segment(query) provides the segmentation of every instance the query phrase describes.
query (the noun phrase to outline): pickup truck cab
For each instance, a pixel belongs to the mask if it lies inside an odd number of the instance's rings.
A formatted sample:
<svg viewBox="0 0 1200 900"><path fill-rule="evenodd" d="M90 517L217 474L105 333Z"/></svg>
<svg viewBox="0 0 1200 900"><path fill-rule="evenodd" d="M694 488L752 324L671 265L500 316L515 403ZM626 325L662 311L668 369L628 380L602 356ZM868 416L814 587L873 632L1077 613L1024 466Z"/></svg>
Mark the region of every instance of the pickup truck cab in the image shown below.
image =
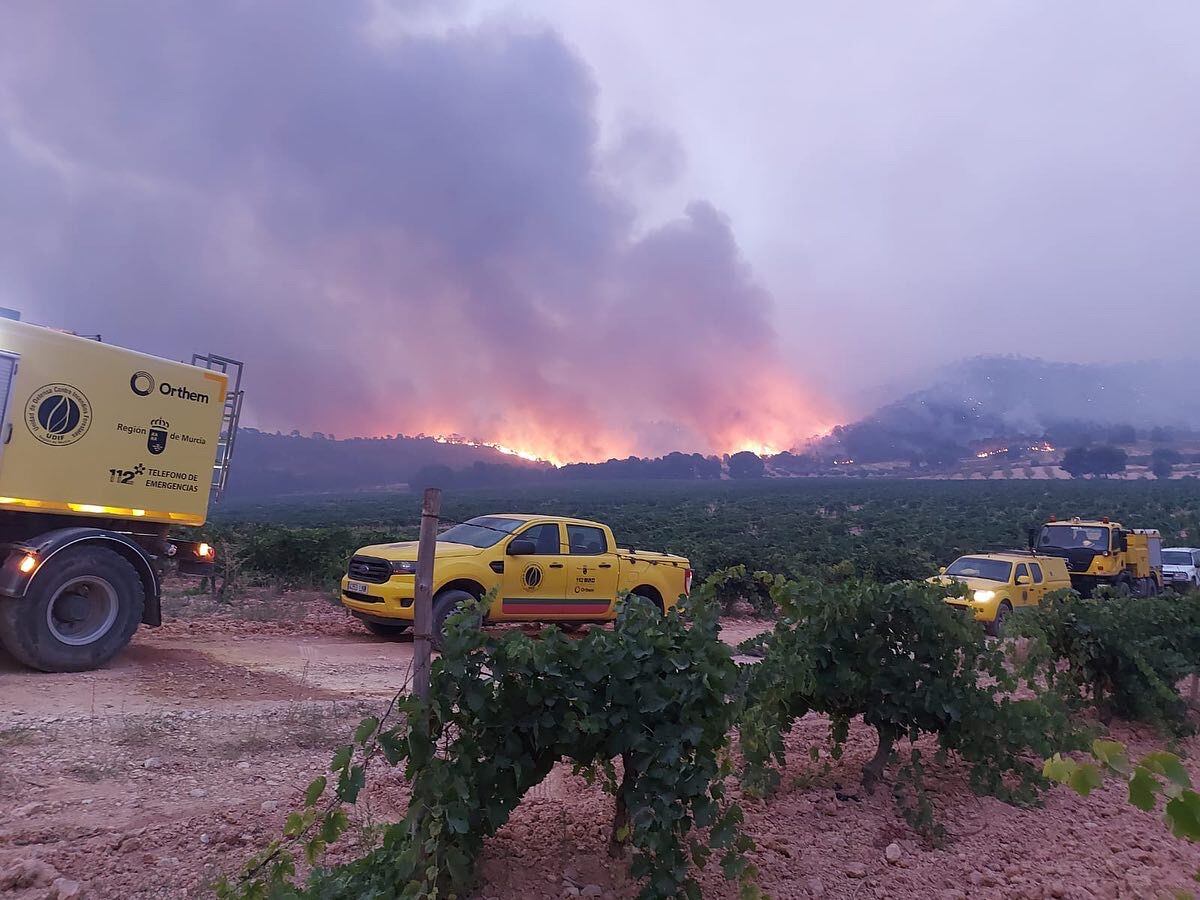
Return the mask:
<svg viewBox="0 0 1200 900"><path fill-rule="evenodd" d="M475 517L438 535L434 567L433 643L439 647L444 621L463 600L482 597L494 589L496 594L487 613L487 622L536 621L574 623L601 622L615 619L617 598L626 591L654 604L665 613L690 591L692 572L687 558L660 553L619 549L608 525L581 519L520 514L500 514ZM375 635L397 636L413 624L417 541L366 546L353 555L341 584L341 603Z"/></svg>
<svg viewBox="0 0 1200 900"><path fill-rule="evenodd" d="M1193 590L1200 585L1200 549L1187 547L1163 548L1162 553L1164 586L1185 591Z"/></svg>
<svg viewBox="0 0 1200 900"><path fill-rule="evenodd" d="M973 554L959 558L928 581L944 585L963 585L962 595L947 598L946 603L972 611L976 620L984 623L987 633L994 637L1002 636L1005 621L1014 609L1024 606L1037 606L1048 593L1072 587L1066 560L1058 557L1040 556L1021 552Z"/></svg>

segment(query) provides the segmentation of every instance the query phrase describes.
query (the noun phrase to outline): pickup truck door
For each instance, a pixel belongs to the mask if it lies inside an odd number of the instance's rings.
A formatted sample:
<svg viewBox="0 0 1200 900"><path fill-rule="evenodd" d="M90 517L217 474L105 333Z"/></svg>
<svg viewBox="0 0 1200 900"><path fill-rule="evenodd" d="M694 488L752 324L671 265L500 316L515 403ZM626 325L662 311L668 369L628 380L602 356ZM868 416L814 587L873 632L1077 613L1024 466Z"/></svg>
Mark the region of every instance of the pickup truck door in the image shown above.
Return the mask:
<svg viewBox="0 0 1200 900"><path fill-rule="evenodd" d="M547 617L557 618L566 591L567 557L562 551L562 536L560 523L536 523L515 534L511 540L521 539L533 542L537 551L531 555L505 556L500 595L500 618L535 620Z"/></svg>
<svg viewBox="0 0 1200 900"><path fill-rule="evenodd" d="M1030 586L1029 599L1030 605L1039 605L1046 593L1046 589L1043 571L1040 564L1032 561L1029 565L1032 581Z"/></svg>
<svg viewBox="0 0 1200 900"><path fill-rule="evenodd" d="M609 543L606 530L592 526L566 524L568 551L567 600L574 606L576 616L589 618L604 617L612 614L618 588L619 560Z"/></svg>
<svg viewBox="0 0 1200 900"><path fill-rule="evenodd" d="M1015 587L1014 596L1014 604L1020 606L1030 605L1030 599L1034 587L1027 565L1022 563L1017 566L1014 576L1014 583ZM1030 578L1030 583L1022 585L1018 580L1023 577Z"/></svg>

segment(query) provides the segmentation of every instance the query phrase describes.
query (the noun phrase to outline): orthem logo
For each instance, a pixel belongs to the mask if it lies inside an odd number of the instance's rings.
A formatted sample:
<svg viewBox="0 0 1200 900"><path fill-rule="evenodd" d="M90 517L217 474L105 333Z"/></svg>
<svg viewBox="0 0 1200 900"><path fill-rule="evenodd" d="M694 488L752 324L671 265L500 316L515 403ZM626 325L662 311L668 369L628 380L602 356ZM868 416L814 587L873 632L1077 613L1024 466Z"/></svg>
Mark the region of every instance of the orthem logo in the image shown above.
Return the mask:
<svg viewBox="0 0 1200 900"><path fill-rule="evenodd" d="M156 455L163 453L167 445L169 434L168 430L170 426L169 422L159 417L151 421L148 431L147 448L151 454Z"/></svg>
<svg viewBox="0 0 1200 900"><path fill-rule="evenodd" d="M171 396L202 404L208 404L210 399L209 394L193 391L186 387L173 385L165 381L160 383L149 373L143 370L139 370L132 375L129 382L131 390L136 394L143 397L150 396L157 389L157 393L166 396Z"/></svg>
<svg viewBox="0 0 1200 900"><path fill-rule="evenodd" d="M92 421L92 409L86 396L78 389L69 384L55 383L41 386L30 397L26 408L25 421L30 433L42 443L52 446L65 446L76 442L86 434Z"/></svg>
<svg viewBox="0 0 1200 900"><path fill-rule="evenodd" d="M524 586L529 590L534 590L539 586L542 580L542 571L540 567L536 565L530 565L525 571L523 577Z"/></svg>
<svg viewBox="0 0 1200 900"><path fill-rule="evenodd" d="M152 375L145 371L138 371L131 376L130 385L132 391L140 396L148 396L155 390L156 382Z"/></svg>

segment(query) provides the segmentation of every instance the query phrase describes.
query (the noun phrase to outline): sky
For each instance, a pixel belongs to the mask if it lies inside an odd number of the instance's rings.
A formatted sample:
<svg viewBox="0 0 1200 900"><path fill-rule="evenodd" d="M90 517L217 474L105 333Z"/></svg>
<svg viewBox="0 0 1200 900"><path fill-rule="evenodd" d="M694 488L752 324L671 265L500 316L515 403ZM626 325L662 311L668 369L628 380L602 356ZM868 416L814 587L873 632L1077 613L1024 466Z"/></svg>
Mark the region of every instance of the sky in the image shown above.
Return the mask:
<svg viewBox="0 0 1200 900"><path fill-rule="evenodd" d="M0 8L0 302L36 320L174 359L207 350L247 361L247 421L263 428L352 435L457 433L562 461L683 450L708 452L789 447L919 385L941 364L980 354L1018 354L1071 362L1132 361L1189 353L1200 338L1193 297L1200 270L1190 239L1200 224L1200 56L1191 51L1200 5L1180 2L1137 7L1076 2L749 3L611 2L452 0L241 2L16 0Z"/></svg>

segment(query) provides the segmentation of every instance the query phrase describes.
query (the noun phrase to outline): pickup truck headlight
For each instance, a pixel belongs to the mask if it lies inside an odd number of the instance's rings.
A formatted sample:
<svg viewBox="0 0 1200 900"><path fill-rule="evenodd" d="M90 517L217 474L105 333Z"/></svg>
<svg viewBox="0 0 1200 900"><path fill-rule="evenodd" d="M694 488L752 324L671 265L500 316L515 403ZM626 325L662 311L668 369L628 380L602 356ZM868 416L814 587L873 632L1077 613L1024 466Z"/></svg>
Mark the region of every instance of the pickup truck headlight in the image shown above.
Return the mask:
<svg viewBox="0 0 1200 900"><path fill-rule="evenodd" d="M991 590L978 590L974 592L973 597L974 602L981 603L985 603L991 601L995 596L995 592Z"/></svg>
<svg viewBox="0 0 1200 900"><path fill-rule="evenodd" d="M417 565L416 561L404 561L391 561L391 570L393 575L404 574L415 574Z"/></svg>

